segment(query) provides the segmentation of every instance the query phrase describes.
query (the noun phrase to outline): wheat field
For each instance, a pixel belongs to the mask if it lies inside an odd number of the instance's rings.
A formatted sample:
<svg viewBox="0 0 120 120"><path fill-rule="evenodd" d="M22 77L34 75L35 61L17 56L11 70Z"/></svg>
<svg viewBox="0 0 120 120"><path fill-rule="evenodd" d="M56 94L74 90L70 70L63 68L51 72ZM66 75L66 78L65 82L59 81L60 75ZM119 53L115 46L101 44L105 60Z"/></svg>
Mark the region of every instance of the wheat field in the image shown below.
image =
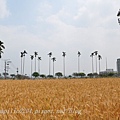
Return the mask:
<svg viewBox="0 0 120 120"><path fill-rule="evenodd" d="M118 78L99 78L95 79L71 79L39 80L0 80L0 120L120 120L120 79Z"/></svg>

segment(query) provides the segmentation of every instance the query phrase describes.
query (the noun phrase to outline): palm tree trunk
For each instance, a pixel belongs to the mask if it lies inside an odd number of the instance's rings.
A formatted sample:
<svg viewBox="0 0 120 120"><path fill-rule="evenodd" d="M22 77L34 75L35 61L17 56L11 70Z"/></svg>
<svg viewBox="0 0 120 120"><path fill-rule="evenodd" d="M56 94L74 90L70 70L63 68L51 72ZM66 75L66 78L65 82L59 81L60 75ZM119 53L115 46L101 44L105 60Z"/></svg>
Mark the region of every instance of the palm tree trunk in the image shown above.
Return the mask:
<svg viewBox="0 0 120 120"><path fill-rule="evenodd" d="M36 71L36 56L35 58L35 73Z"/></svg>
<svg viewBox="0 0 120 120"><path fill-rule="evenodd" d="M92 75L94 73L94 69L93 60L93 55L92 57Z"/></svg>
<svg viewBox="0 0 120 120"><path fill-rule="evenodd" d="M63 57L63 68L64 78L65 76L65 57Z"/></svg>
<svg viewBox="0 0 120 120"><path fill-rule="evenodd" d="M32 59L31 61L31 80L32 78Z"/></svg>
<svg viewBox="0 0 120 120"><path fill-rule="evenodd" d="M25 62L25 55L23 58L23 74L24 76L24 72Z"/></svg>
<svg viewBox="0 0 120 120"><path fill-rule="evenodd" d="M99 76L100 74L100 59L99 61Z"/></svg>
<svg viewBox="0 0 120 120"><path fill-rule="evenodd" d="M49 57L49 76L51 73L51 57Z"/></svg>
<svg viewBox="0 0 120 120"><path fill-rule="evenodd" d="M22 65L22 56L21 59L21 76L22 74L22 68L23 70Z"/></svg>
<svg viewBox="0 0 120 120"><path fill-rule="evenodd" d="M80 60L78 55L78 74L80 71Z"/></svg>
<svg viewBox="0 0 120 120"><path fill-rule="evenodd" d="M40 60L38 60L38 72L40 76Z"/></svg>
<svg viewBox="0 0 120 120"><path fill-rule="evenodd" d="M53 78L54 76L54 60L53 62Z"/></svg>
<svg viewBox="0 0 120 120"><path fill-rule="evenodd" d="M97 54L96 56L96 74L97 72Z"/></svg>

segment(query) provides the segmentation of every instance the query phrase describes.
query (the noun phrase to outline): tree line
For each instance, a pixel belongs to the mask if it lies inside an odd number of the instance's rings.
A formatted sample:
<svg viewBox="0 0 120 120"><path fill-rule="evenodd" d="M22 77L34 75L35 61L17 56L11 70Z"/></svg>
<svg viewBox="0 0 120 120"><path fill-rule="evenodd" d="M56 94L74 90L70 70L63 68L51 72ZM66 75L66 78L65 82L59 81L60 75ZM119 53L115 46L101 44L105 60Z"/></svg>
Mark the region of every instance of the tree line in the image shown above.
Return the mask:
<svg viewBox="0 0 120 120"><path fill-rule="evenodd" d="M53 78L57 77L59 78L64 77L65 79L66 75L66 71L65 67L66 67L65 63L66 51L62 52L63 62L63 72L64 73L60 72L55 73L54 68L54 64L56 60L56 57L52 57L52 52L50 52L47 54L49 58L49 75L46 76L45 74L41 74L40 67L40 61L42 60L41 56L39 56L37 51L35 51L33 55L30 55L31 63L31 78L35 78L39 77L44 78ZM78 72L71 74L73 75L66 76L70 78L72 77L77 78L82 77L80 78L85 77L91 77L98 76L98 75L102 77L108 76L112 76L113 75L112 73L105 75L100 75L100 61L102 58L102 57L99 53L98 55L98 51L95 51L90 54L91 59L92 57L92 63L91 61L92 65L91 63L92 72L87 74L88 75L84 74L86 73L80 72L80 60L81 52L79 51L77 52L78 60ZM26 50L22 51L24 52L20 52L21 62L21 72L22 73L18 74L18 69L17 72L17 77L20 78L22 78L29 77L25 75L25 56L28 54ZM3 49L5 49L4 43L1 40L0 43L0 58L2 57ZM96 59L96 71L94 71L94 66L93 62L94 58L93 60L94 56ZM51 75L51 60L53 63L53 72ZM99 72L98 74L97 67L97 62L98 64L97 60L99 60ZM38 72L36 69L37 59L38 61ZM15 78L16 75L15 74L11 74L11 77L14 78ZM33 72L33 59L35 63L34 64L35 68ZM4 76L9 75L5 71Z"/></svg>

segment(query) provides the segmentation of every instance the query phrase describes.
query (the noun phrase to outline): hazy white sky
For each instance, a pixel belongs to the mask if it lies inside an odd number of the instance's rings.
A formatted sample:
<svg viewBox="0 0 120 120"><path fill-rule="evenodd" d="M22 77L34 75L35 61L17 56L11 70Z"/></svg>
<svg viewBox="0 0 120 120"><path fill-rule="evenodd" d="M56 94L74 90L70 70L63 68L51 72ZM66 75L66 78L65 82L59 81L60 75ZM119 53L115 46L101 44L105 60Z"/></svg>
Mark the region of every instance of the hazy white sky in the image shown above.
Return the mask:
<svg viewBox="0 0 120 120"><path fill-rule="evenodd" d="M63 65L62 52L65 51L66 53L66 74L68 75L74 73L72 72L77 72L77 52L80 51L81 53L81 64L80 68L81 72L87 73L91 72L91 61L90 54L96 50L98 50L98 53L102 56L101 65L101 70L105 70L106 57L108 61L108 68L112 68L116 71L116 59L120 57L120 51L119 53L120 45L120 27L117 21L117 17L116 15L120 7L120 0L56 0L58 1L52 0L7 0L0 0L0 38L4 43L6 47L2 56L2 59L9 59L13 62L11 63L9 73L15 73L18 66L20 73L20 52L24 50L28 51L28 55L26 55L25 68L25 73L29 75L30 73L30 57L36 50L42 58L41 65L41 73L47 74L49 73L48 68L49 59L47 53L52 52L54 57L56 57L55 68L55 72L63 71ZM4 69L4 65L3 60L0 60L0 74ZM51 75L52 73L52 67L51 69ZM95 59L94 62L95 65ZM34 71L34 65L33 68Z"/></svg>

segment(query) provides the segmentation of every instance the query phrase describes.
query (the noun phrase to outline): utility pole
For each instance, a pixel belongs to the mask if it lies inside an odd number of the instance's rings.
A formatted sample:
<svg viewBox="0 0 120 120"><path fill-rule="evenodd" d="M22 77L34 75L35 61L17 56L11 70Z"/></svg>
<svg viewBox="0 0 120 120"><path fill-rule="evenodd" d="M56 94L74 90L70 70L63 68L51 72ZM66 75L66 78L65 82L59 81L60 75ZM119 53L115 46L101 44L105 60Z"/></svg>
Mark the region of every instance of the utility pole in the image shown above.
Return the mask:
<svg viewBox="0 0 120 120"><path fill-rule="evenodd" d="M10 65L8 64L12 62L8 60L10 59L6 59L4 60L5 64L4 71L5 71L4 76L6 80L7 71L8 71L7 65Z"/></svg>
<svg viewBox="0 0 120 120"><path fill-rule="evenodd" d="M5 69L5 74L4 75L6 80L6 59L5 61L5 67L4 71Z"/></svg>

